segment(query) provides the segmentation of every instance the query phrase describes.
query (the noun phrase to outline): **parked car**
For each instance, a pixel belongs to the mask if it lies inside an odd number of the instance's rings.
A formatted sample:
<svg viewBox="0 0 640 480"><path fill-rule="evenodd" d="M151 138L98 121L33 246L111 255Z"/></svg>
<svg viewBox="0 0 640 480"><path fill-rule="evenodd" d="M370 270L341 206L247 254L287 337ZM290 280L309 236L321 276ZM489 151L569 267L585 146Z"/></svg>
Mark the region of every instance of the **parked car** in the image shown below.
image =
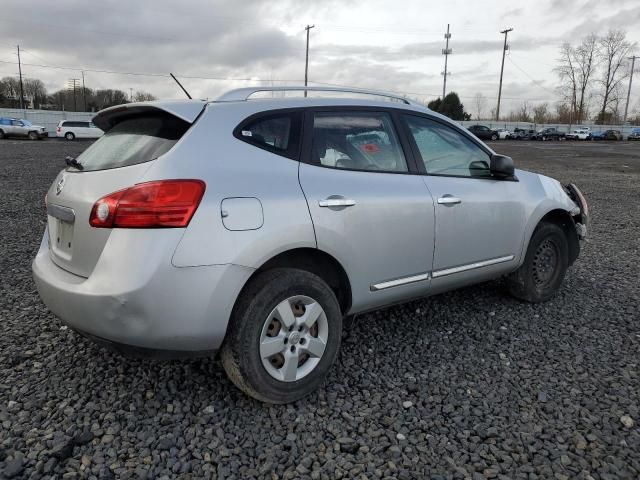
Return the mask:
<svg viewBox="0 0 640 480"><path fill-rule="evenodd" d="M548 127L538 131L532 138L534 140L539 140L543 141L550 140L565 140L565 133L560 131L554 127Z"/></svg>
<svg viewBox="0 0 640 480"><path fill-rule="evenodd" d="M565 138L568 140L587 140L591 139L591 133L588 131L580 129L575 129L571 132L566 134Z"/></svg>
<svg viewBox="0 0 640 480"><path fill-rule="evenodd" d="M311 87L307 91L354 93L362 98L282 97L248 101L253 94L264 91L302 91L303 87L261 87L232 90L214 101L187 100L130 104L100 111L93 122L106 132L57 175L46 195L47 226L32 269L41 299L64 323L102 344L154 354L202 355L220 349L223 365L231 380L246 393L265 402L285 403L314 391L327 375L340 347L343 317L503 276L512 295L530 302L546 302L560 289L566 270L577 259L588 224L588 206L578 188L535 173L515 169L511 158L498 154L458 124L411 101L390 93Z"/></svg>
<svg viewBox="0 0 640 480"><path fill-rule="evenodd" d="M482 140L498 140L500 137L497 130L493 130L488 127L484 125L472 125L466 129Z"/></svg>
<svg viewBox="0 0 640 480"><path fill-rule="evenodd" d="M45 127L39 125L35 125L28 120L14 118L0 117L0 139L7 137L25 137L34 140L40 140L47 137L48 133Z"/></svg>
<svg viewBox="0 0 640 480"><path fill-rule="evenodd" d="M595 141L602 140L611 140L615 141L623 139L622 135L620 131L610 129L612 130L608 130L602 131L592 133L591 139Z"/></svg>
<svg viewBox="0 0 640 480"><path fill-rule="evenodd" d="M497 130L493 130L483 125L473 125L469 127L468 126L468 130L474 134L478 138L484 140L492 140L494 141L499 139L499 134Z"/></svg>
<svg viewBox="0 0 640 480"><path fill-rule="evenodd" d="M502 128L497 130L499 137L499 139L510 139L512 134L508 129L504 129Z"/></svg>
<svg viewBox="0 0 640 480"><path fill-rule="evenodd" d="M627 138L627 139L631 141L634 140L640 140L640 128L634 128L630 133Z"/></svg>
<svg viewBox="0 0 640 480"><path fill-rule="evenodd" d="M77 138L80 139L93 139L101 137L105 133L91 122L85 121L64 120L60 121L56 129L56 136L59 138L64 138L71 141Z"/></svg>
<svg viewBox="0 0 640 480"><path fill-rule="evenodd" d="M511 138L513 138L517 140L531 140L534 135L536 134L535 130L531 129L525 129L515 128L512 134Z"/></svg>

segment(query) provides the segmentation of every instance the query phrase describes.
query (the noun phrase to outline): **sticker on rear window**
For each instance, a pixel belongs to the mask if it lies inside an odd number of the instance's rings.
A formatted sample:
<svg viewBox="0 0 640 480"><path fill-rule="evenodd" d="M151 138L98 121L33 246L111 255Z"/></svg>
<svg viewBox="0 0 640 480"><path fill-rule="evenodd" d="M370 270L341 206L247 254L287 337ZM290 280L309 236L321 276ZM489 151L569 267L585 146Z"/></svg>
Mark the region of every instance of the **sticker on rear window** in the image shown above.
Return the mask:
<svg viewBox="0 0 640 480"><path fill-rule="evenodd" d="M244 130L241 132L242 136L251 137L252 137L252 132L250 131Z"/></svg>

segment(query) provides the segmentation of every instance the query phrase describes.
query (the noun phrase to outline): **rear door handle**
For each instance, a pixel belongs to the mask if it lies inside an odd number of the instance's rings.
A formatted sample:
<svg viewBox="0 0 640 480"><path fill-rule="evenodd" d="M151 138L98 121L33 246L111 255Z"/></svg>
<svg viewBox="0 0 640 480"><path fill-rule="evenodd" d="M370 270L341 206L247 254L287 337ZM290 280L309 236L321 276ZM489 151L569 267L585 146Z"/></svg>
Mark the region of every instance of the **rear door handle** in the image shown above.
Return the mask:
<svg viewBox="0 0 640 480"><path fill-rule="evenodd" d="M437 202L438 204L447 205L452 205L459 204L463 201L460 198L447 194L439 198L438 198Z"/></svg>
<svg viewBox="0 0 640 480"><path fill-rule="evenodd" d="M319 201L318 203L320 207L348 207L353 206L357 203L354 200L346 198L332 198L330 197Z"/></svg>

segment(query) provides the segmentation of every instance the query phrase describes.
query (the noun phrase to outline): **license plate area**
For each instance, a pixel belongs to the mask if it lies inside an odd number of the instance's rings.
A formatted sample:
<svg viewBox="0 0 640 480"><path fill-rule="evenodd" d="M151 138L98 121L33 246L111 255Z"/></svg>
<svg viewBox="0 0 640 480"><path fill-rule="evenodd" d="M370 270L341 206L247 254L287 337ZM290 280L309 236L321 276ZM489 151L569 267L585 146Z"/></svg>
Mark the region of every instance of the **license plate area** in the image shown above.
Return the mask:
<svg viewBox="0 0 640 480"><path fill-rule="evenodd" d="M75 216L73 209L56 205L48 205L47 212L50 218L49 225L49 231L50 235L49 239L50 247L55 255L65 260L71 260L73 245L73 239Z"/></svg>
<svg viewBox="0 0 640 480"><path fill-rule="evenodd" d="M54 249L58 255L69 258L70 259L73 246L73 224L59 219L55 220L56 227L55 238L51 239L54 241Z"/></svg>

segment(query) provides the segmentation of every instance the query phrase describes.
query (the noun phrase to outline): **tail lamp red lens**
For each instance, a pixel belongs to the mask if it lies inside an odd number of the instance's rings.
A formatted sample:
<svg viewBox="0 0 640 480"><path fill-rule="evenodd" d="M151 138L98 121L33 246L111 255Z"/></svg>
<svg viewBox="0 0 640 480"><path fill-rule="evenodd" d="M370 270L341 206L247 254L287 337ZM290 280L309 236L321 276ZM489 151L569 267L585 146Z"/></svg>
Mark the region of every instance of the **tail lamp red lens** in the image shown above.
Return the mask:
<svg viewBox="0 0 640 480"><path fill-rule="evenodd" d="M187 227L202 198L206 185L202 180L164 180L142 183L110 194L98 200L93 206L89 221L91 226L99 228L172 228Z"/></svg>

